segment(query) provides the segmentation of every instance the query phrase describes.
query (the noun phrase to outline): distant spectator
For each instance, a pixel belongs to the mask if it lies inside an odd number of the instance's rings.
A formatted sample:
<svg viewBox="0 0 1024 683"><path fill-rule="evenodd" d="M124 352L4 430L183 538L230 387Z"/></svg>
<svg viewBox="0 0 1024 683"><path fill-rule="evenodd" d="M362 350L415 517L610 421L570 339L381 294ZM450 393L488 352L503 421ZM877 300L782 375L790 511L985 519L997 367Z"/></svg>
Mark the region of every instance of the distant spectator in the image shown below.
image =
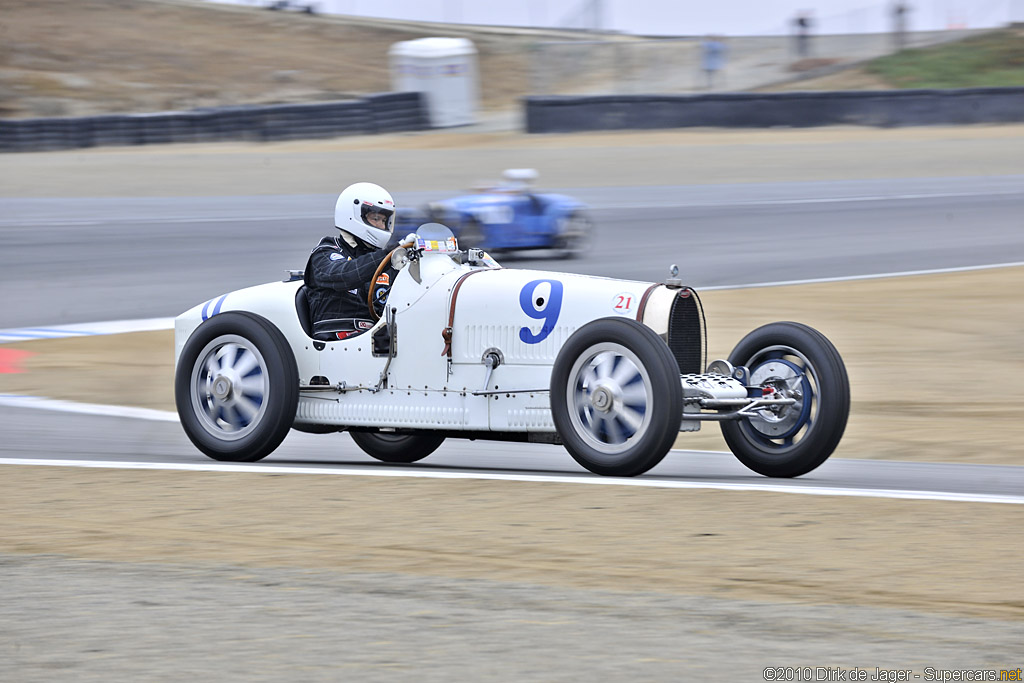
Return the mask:
<svg viewBox="0 0 1024 683"><path fill-rule="evenodd" d="M810 12L803 11L797 14L794 20L794 24L796 47L797 54L801 59L810 56L810 36L813 25L813 21Z"/></svg>
<svg viewBox="0 0 1024 683"><path fill-rule="evenodd" d="M895 49L898 51L905 49L907 45L907 33L908 15L910 11L910 7L905 3L897 0L892 6L893 33Z"/></svg>
<svg viewBox="0 0 1024 683"><path fill-rule="evenodd" d="M714 36L708 36L700 43L701 59L700 57L701 68L705 77L705 87L710 90L714 87L717 74L724 69L727 51L727 47L721 38Z"/></svg>

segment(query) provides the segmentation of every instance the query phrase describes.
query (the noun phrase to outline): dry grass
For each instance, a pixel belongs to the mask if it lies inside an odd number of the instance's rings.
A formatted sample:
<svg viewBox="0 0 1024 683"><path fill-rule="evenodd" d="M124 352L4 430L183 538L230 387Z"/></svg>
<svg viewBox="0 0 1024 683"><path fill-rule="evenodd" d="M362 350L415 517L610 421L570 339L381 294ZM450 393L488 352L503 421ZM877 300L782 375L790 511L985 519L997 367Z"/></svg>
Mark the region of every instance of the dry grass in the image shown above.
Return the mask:
<svg viewBox="0 0 1024 683"><path fill-rule="evenodd" d="M202 6L165 0L3 0L0 24L0 116L28 117L173 110L204 106L344 99L391 89L387 52L393 43L437 34L436 28L348 22L343 18L276 12L230 6ZM526 90L527 57L531 36L466 30L478 49L481 77L483 109L510 107Z"/></svg>
<svg viewBox="0 0 1024 683"><path fill-rule="evenodd" d="M901 88L1019 87L1024 84L1024 28L1017 27L968 38L962 41L916 49L907 50L873 60L861 66L849 68L830 74L757 89L764 92L838 90L885 90Z"/></svg>

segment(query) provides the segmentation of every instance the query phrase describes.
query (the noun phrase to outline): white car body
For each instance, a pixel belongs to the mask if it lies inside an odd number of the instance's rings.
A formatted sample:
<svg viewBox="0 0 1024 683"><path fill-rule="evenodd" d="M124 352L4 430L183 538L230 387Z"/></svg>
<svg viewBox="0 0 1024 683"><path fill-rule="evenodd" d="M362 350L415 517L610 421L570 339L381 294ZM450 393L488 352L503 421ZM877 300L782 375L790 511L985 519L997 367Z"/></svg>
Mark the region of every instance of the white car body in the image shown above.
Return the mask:
<svg viewBox="0 0 1024 683"><path fill-rule="evenodd" d="M393 282L383 317L368 331L341 341L317 341L303 317L302 279L265 284L228 293L187 310L175 320L176 400L185 430L200 449L219 460L261 459L275 448L289 428L315 432L350 431L364 450L388 462L413 462L433 450L445 438L458 437L562 443L581 464L601 474L641 474L662 459L680 431L696 431L705 420L719 420L734 452L751 468L771 476L796 476L821 464L839 442L849 408L849 383L837 352L820 333L794 323L778 323L750 333L736 349L736 364L717 360L704 371L703 313L695 292L673 280L666 284L500 267L480 251L459 252L447 228L431 223L405 260Z"/></svg>
<svg viewBox="0 0 1024 683"><path fill-rule="evenodd" d="M555 433L547 392L553 363L566 339L581 326L603 316L637 317L643 295L652 286L659 290L646 309L657 333L666 334L667 308L678 292L651 283L569 274L460 265L444 254L428 254L421 259L421 282L417 283L406 269L399 272L386 304L396 309L397 351L388 369L387 388L375 391L388 357L372 355L371 332L343 341L327 342L321 351L304 332L294 311L295 294L303 281L269 283L229 293L188 310L175 320L176 361L193 330L213 315L237 310L255 313L274 322L295 353L301 386L309 386L314 377L325 377L331 387L343 382L350 387L364 387L324 398L322 390L300 392L296 424L486 430ZM553 329L539 342L527 343L519 335L526 329L531 340L543 335L546 322L528 316L519 303L522 292L527 291L538 315L551 303L552 282L562 285L562 298ZM454 285L466 272L486 271L467 279L458 295L450 368L445 353L442 332L445 328ZM499 349L505 361L493 371L486 386L485 351ZM699 428L698 422L689 422L687 429ZM538 297L546 299L540 307L535 306Z"/></svg>

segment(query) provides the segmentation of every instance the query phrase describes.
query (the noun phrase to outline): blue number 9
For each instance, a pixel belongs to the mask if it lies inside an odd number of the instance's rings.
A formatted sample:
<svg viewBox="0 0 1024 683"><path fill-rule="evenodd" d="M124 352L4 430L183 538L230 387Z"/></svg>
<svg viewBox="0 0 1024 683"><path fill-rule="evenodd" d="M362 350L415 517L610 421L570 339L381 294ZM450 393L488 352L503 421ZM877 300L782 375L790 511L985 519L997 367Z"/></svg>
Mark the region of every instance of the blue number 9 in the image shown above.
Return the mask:
<svg viewBox="0 0 1024 683"><path fill-rule="evenodd" d="M543 320L543 324L538 334L534 334L528 327L521 327L519 334L520 340L527 344L536 344L547 338L554 330L561 309L563 293L563 285L560 281L550 280L536 280L526 284L520 292L520 306L527 316L539 320ZM542 284L550 285L550 293L546 300L543 295Z"/></svg>

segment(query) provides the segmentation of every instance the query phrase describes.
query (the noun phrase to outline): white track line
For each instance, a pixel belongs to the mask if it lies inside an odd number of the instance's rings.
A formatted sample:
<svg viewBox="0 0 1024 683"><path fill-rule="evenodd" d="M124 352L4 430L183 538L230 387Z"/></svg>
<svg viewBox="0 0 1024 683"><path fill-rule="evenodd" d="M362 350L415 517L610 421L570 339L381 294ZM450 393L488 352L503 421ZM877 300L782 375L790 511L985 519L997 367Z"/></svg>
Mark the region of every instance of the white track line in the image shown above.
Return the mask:
<svg viewBox="0 0 1024 683"><path fill-rule="evenodd" d="M174 318L155 318L147 319L93 322L87 323L32 327L28 328L16 328L0 330L0 343L8 343L71 337L106 335L147 331L155 331L173 329L174 323Z"/></svg>
<svg viewBox="0 0 1024 683"><path fill-rule="evenodd" d="M777 206L852 203L863 203L893 201L915 201L933 199L996 197L1011 196L1024 194L1021 190L1012 189L997 191L933 193L914 193L891 195L858 195L809 198L769 199L754 199L744 200L718 199L683 201L668 199L660 201L656 199L646 203L617 203L605 206L592 201L588 203L595 209L610 211L657 208L662 209L694 209L723 207L734 208L751 208Z"/></svg>
<svg viewBox="0 0 1024 683"><path fill-rule="evenodd" d="M812 495L1009 504L1024 504L1024 496L899 490L793 486L766 483L762 484L695 482L649 478L624 478L570 475L544 475L430 471L424 470L396 469L383 470L362 468L297 466L291 467L251 464L175 464L163 463L0 458L0 464L10 465L177 471L221 472L282 475L289 474L419 478L458 480L488 480L632 487L732 491L753 491Z"/></svg>
<svg viewBox="0 0 1024 683"><path fill-rule="evenodd" d="M947 274L1024 266L1024 262L1009 262L1003 263L921 270L851 276L757 283L738 285L726 285L703 287L698 286L694 287L699 293L703 291L744 289L814 284L850 281L856 281L891 278L930 275Z"/></svg>
<svg viewBox="0 0 1024 683"><path fill-rule="evenodd" d="M694 482L653 479L594 478L574 476L439 472L401 469L383 471L347 468L291 467L245 464L183 464L0 458L0 464L11 464L80 467L261 473L343 474L357 476L392 476L450 479L480 479L540 482L582 483L600 485L642 486L660 488L754 491L816 495L967 502L1024 504L1024 496L1018 496L884 489L797 486L778 484L729 483L721 482ZM0 394L0 406L40 409L112 417L121 417L168 422L179 422L176 412L149 409L81 403L30 396Z"/></svg>
<svg viewBox="0 0 1024 683"><path fill-rule="evenodd" d="M18 408L30 408L62 412L113 417L121 417L168 422L180 422L176 412L133 407L85 403L34 396L14 394L0 394L0 406Z"/></svg>

